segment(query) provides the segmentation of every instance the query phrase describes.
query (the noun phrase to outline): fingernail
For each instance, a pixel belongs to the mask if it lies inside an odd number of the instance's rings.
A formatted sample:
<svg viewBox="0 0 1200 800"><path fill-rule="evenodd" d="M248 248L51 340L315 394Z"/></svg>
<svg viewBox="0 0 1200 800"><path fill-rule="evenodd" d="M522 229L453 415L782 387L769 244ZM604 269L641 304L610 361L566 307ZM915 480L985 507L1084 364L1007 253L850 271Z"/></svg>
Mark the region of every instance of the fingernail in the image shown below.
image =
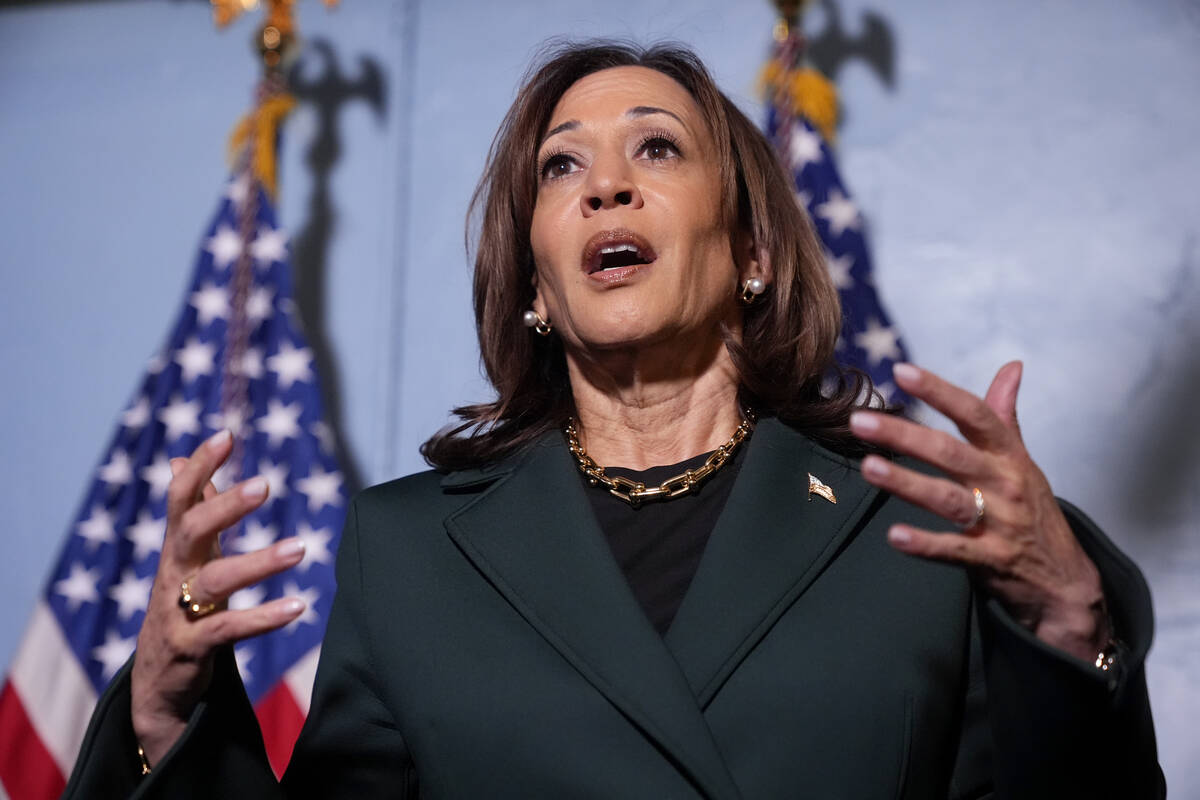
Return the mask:
<svg viewBox="0 0 1200 800"><path fill-rule="evenodd" d="M305 604L303 600L296 598L289 598L283 605L283 613L288 616L293 616L303 611L305 607Z"/></svg>
<svg viewBox="0 0 1200 800"><path fill-rule="evenodd" d="M888 529L888 538L891 543L903 545L908 544L912 541L911 532L905 528L898 526L894 526Z"/></svg>
<svg viewBox="0 0 1200 800"><path fill-rule="evenodd" d="M911 383L916 382L920 377L921 372L920 369L911 364L904 362L900 362L893 365L893 373L895 378L899 381L905 381Z"/></svg>
<svg viewBox="0 0 1200 800"><path fill-rule="evenodd" d="M242 496L247 499L256 499L260 498L266 494L268 487L268 483L266 479L261 477L256 477L244 484L241 490Z"/></svg>
<svg viewBox="0 0 1200 800"><path fill-rule="evenodd" d="M301 539L297 537L293 537L280 542L276 547L276 552L279 557L287 559L304 553L305 549L305 542Z"/></svg>
<svg viewBox="0 0 1200 800"><path fill-rule="evenodd" d="M853 412L849 419L850 426L853 431L863 433L868 433L876 431L879 427L879 421L876 415L871 412Z"/></svg>
<svg viewBox="0 0 1200 800"><path fill-rule="evenodd" d="M872 455L864 459L862 463L862 470L864 474L881 478L887 476L890 471L890 467L884 458Z"/></svg>
<svg viewBox="0 0 1200 800"><path fill-rule="evenodd" d="M211 436L206 443L208 448L214 450L218 450L227 444L231 437L231 432L227 429L223 429Z"/></svg>

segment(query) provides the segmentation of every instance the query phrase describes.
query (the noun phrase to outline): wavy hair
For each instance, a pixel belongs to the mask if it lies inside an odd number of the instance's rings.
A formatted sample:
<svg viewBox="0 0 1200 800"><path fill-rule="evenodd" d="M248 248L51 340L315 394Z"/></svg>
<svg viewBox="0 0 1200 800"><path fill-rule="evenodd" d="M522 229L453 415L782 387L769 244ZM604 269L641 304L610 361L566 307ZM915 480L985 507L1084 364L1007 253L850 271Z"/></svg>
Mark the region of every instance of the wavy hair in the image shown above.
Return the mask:
<svg viewBox="0 0 1200 800"><path fill-rule="evenodd" d="M795 200L793 184L778 161L771 143L717 86L695 53L675 43L646 47L619 41L554 42L528 72L491 145L485 169L472 199L467 228L468 253L474 249L474 308L482 365L497 394L496 400L454 408L461 421L438 432L420 448L429 465L444 470L469 468L497 461L527 446L550 429L561 427L575 411L560 337L534 335L520 323L534 296L530 232L537 192L536 151L559 99L579 79L603 69L626 66L648 67L671 77L688 91L712 130L724 188L723 208L731 233L740 228L752 234L760 262L769 267L774 279L768 291L744 311L742 342L723 329L725 345L739 374L739 400L762 416L774 415L819 442L843 453L861 452L862 446L848 431L848 414L874 392L869 380L862 372L842 370L833 359L841 322L840 303L810 221ZM477 224L479 234L472 249L472 228Z"/></svg>

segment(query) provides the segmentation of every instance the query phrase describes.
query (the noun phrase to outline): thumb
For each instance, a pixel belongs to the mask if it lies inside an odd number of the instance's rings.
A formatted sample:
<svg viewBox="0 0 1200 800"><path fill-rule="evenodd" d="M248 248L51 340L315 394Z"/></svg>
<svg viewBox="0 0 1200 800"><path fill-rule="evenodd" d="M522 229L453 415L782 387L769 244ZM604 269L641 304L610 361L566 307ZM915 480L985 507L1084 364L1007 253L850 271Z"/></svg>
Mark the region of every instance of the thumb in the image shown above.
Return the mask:
<svg viewBox="0 0 1200 800"><path fill-rule="evenodd" d="M1011 429L1016 430L1018 426L1016 414L1016 405L1018 392L1023 372L1023 365L1021 361L1011 361L1002 366L996 374L985 396L985 403Z"/></svg>

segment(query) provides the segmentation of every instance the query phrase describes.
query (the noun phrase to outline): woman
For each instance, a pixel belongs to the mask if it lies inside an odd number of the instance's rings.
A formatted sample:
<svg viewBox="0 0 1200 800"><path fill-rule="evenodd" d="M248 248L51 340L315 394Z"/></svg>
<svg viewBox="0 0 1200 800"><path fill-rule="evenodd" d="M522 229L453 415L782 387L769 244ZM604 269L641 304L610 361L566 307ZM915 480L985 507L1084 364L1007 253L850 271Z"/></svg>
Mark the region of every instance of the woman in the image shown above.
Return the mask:
<svg viewBox="0 0 1200 800"><path fill-rule="evenodd" d="M1152 635L1148 593L1139 573L1080 512L1058 501L1022 446L1014 414L1021 365L1004 365L982 400L910 364L896 367L897 385L953 420L967 441L855 405L864 388L846 379L824 394L841 317L818 247L763 136L717 89L696 58L682 49L565 45L531 75L501 127L475 200L483 217L476 263L475 304L482 355L498 399L458 410L465 423L424 446L434 470L367 490L353 504L338 559L338 586L308 719L282 786L275 784L227 645L292 621L303 609L290 598L235 612L218 608L231 592L297 564L303 553L289 540L252 555L213 557L215 536L265 499L261 478L219 494L206 482L232 448L222 433L174 465L165 547L135 659L100 702L67 795L362 797L1138 797L1163 795L1141 665Z"/></svg>

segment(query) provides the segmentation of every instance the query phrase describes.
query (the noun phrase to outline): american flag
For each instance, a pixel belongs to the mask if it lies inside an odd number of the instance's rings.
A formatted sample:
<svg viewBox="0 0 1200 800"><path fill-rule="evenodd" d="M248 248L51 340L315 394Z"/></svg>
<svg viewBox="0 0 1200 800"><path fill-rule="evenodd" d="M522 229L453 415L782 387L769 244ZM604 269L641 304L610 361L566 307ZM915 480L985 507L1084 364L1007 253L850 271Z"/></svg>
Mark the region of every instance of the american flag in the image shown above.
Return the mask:
<svg viewBox="0 0 1200 800"><path fill-rule="evenodd" d="M824 248L827 268L839 293L843 312L843 329L837 345L837 359L843 364L859 368L868 374L887 404L911 404L910 398L892 382L892 365L907 360L903 342L882 306L874 285L871 258L865 235L863 218L842 181L829 144L808 119L792 110L787 99L778 92L767 108L766 135L774 142L782 163L794 179L798 201L808 212Z"/></svg>
<svg viewBox="0 0 1200 800"><path fill-rule="evenodd" d="M141 384L123 413L68 534L53 574L39 599L0 696L0 798L47 800L62 793L98 696L131 655L144 614L163 539L170 458L187 455L208 436L225 427L235 433L235 452L216 477L218 488L259 473L270 481L269 500L238 526L222 534L225 553L254 551L284 537L299 536L306 544L304 560L289 572L232 595L230 607L245 607L283 596L301 596L308 605L301 616L284 628L235 647L237 663L261 724L269 755L277 773L285 766L308 706L318 652L334 589L333 558L348 499L323 413L313 359L295 315L286 236L277 225L270 198L245 169L230 182L201 247L185 303L164 349L151 362Z"/></svg>

